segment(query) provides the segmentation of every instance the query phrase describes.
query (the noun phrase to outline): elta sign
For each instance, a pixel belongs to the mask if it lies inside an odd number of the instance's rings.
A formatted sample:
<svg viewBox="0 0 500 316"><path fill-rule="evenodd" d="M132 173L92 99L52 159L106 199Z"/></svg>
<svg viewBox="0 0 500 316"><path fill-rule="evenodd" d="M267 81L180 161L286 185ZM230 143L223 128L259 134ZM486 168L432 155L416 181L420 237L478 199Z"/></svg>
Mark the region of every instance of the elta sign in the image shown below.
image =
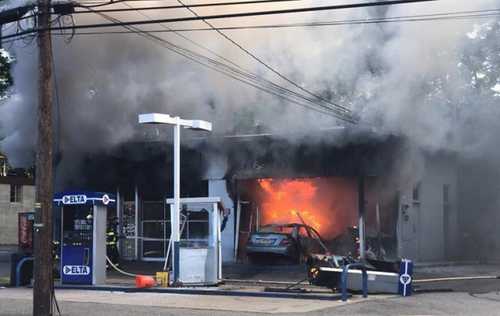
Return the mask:
<svg viewBox="0 0 500 316"><path fill-rule="evenodd" d="M89 275L90 273L90 268L89 266L69 265L65 265L63 268L63 273L66 275Z"/></svg>
<svg viewBox="0 0 500 316"><path fill-rule="evenodd" d="M62 197L62 201L64 205L82 204L86 204L87 202L87 196L85 195L66 195Z"/></svg>

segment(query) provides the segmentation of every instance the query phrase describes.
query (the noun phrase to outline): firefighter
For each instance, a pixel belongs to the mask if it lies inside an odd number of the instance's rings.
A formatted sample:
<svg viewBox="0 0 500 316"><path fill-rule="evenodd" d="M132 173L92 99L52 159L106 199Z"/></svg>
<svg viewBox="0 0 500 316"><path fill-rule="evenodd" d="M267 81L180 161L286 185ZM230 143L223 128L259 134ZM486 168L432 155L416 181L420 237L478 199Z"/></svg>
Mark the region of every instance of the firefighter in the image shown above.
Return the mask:
<svg viewBox="0 0 500 316"><path fill-rule="evenodd" d="M117 223L117 218L111 218L107 225L106 240L106 254L109 259L115 266L119 266L119 254L117 244L118 240ZM106 261L107 267L109 262Z"/></svg>

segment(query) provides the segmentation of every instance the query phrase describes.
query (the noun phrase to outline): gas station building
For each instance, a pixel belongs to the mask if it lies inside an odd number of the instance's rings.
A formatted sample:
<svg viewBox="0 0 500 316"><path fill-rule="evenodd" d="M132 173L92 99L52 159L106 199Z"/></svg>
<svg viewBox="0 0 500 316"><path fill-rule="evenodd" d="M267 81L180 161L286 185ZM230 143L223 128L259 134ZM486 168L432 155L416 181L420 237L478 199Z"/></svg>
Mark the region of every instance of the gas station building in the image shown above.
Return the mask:
<svg viewBox="0 0 500 316"><path fill-rule="evenodd" d="M415 168L399 160L401 145L400 140L347 145L339 148L326 145L297 146L279 141L262 138L249 142L229 142L223 155L208 143L182 148L181 177L182 197L219 197L224 207L225 222L221 234L221 254L223 262L245 261L244 247L249 233L268 223L263 205L266 201L258 187L259 180L268 179L277 185L292 180L307 182L314 186L318 183L333 183L329 195L335 196L336 191L347 197L340 208L332 206L333 218L339 218L340 227L335 227L334 238L356 224L359 212L364 212L366 224L365 232L368 239L382 236L386 254L391 257L406 257L418 262L432 262L458 259L459 229L457 165L451 155L424 155L425 159L417 177L413 177L397 182L392 177L403 164L406 169ZM116 197L115 213L108 212L108 216L116 216L121 236L119 243L120 256L122 260L163 261L168 250L170 230L170 213L166 199L172 197L171 152L166 143L126 144L107 157L93 157L86 166L87 178L82 181L84 187L113 193ZM188 219L181 239L196 241L200 233L208 227L207 215L193 213ZM267 146L279 149L280 157L270 152L255 152L254 146Z"/></svg>

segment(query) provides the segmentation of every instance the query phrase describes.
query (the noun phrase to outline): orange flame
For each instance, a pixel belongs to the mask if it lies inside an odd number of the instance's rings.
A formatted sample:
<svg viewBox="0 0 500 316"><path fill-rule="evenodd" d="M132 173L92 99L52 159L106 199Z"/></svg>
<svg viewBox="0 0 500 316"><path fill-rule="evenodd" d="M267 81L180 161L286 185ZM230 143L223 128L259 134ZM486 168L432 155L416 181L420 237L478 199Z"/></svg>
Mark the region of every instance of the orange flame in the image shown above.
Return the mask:
<svg viewBox="0 0 500 316"><path fill-rule="evenodd" d="M316 178L314 179L297 179L289 180L259 179L258 182L263 198L261 205L261 225L272 224L301 223L301 217L306 224L314 228L326 239L330 239L342 233L349 226L355 225L357 217L356 201L356 187L354 181L342 178Z"/></svg>

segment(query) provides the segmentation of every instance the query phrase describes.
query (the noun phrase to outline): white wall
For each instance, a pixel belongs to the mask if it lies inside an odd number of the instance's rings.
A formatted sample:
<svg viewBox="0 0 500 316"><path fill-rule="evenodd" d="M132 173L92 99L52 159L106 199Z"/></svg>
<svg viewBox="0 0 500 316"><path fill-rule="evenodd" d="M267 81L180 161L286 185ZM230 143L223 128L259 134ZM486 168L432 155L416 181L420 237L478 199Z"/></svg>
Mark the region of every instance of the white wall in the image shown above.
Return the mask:
<svg viewBox="0 0 500 316"><path fill-rule="evenodd" d="M458 214L457 191L457 166L453 159L442 157L434 157L426 159L424 172L421 178L420 198L418 203L412 202L412 185L402 189L404 201L400 204L410 203L409 216L413 216L411 225L405 227L403 214L400 208L398 228L399 232L399 254L419 262L431 262L451 260L456 257L458 244ZM448 237L444 230L445 224L443 194L443 188L444 184L449 185L450 214L449 218ZM413 245L408 236L412 234L412 229L416 235Z"/></svg>
<svg viewBox="0 0 500 316"><path fill-rule="evenodd" d="M209 197L220 197L225 208L230 208L230 214L224 230L221 235L222 243L222 258L223 262L234 262L234 216L235 212L234 208L234 204L232 200L229 196L226 187L226 180L220 179L216 180L209 180Z"/></svg>
<svg viewBox="0 0 500 316"><path fill-rule="evenodd" d="M458 232L458 213L457 190L458 181L457 176L457 167L455 161L442 158L433 158L428 161L426 171L426 175L423 181L422 188L422 213L420 226L421 230L419 242L420 246L420 261L441 261L451 259L456 256ZM445 225L443 193L443 186L446 184L450 186L449 193L450 206L448 236L445 235L444 227Z"/></svg>

